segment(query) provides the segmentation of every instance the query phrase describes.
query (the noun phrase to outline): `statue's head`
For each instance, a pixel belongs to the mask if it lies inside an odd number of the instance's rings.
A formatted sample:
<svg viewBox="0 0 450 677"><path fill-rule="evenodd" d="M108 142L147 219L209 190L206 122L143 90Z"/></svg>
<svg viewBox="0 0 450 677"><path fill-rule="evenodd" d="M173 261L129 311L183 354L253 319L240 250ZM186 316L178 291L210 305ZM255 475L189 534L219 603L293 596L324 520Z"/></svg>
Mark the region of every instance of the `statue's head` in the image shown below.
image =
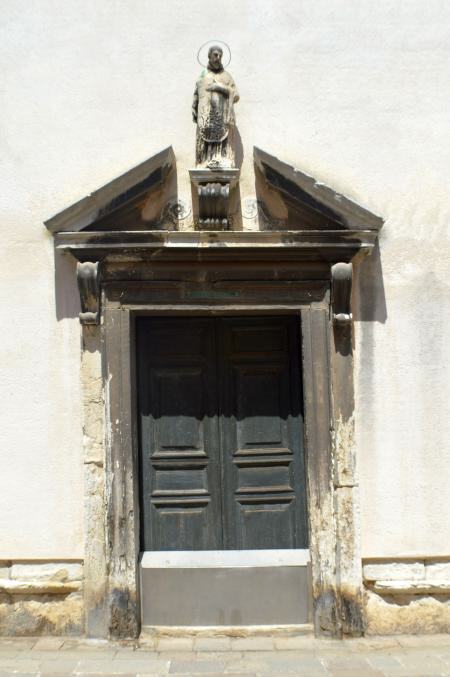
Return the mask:
<svg viewBox="0 0 450 677"><path fill-rule="evenodd" d="M213 70L220 70L222 67L221 59L222 60L223 51L221 47L216 45L212 45L208 51L208 55L209 67Z"/></svg>

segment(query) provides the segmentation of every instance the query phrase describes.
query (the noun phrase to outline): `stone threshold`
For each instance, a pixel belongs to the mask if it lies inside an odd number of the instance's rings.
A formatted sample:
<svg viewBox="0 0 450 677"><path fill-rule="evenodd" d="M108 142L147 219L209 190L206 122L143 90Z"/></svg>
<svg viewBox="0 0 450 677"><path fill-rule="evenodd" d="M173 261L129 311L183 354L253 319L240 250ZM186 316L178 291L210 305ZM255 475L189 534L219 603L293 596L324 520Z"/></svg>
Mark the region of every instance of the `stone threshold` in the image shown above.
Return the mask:
<svg viewBox="0 0 450 677"><path fill-rule="evenodd" d="M248 638L253 637L271 637L314 636L314 630L312 622L304 624L272 625L225 626L164 626L160 625L150 626L142 626L139 643L152 642L159 638L170 637L178 638L203 637L205 638L224 637Z"/></svg>
<svg viewBox="0 0 450 677"><path fill-rule="evenodd" d="M225 568L234 567L243 568L289 566L307 566L310 561L309 549L297 549L283 550L235 550L193 551L146 551L141 554L141 567L146 568Z"/></svg>

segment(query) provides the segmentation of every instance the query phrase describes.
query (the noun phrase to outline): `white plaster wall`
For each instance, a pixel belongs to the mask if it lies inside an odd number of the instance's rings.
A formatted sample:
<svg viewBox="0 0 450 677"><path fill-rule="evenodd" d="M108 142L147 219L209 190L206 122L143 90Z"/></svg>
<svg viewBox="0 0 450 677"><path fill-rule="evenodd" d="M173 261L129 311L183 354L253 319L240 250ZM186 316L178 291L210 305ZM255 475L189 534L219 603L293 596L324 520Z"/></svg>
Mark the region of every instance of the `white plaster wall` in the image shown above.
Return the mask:
<svg viewBox="0 0 450 677"><path fill-rule="evenodd" d="M241 196L253 193L251 150L254 144L314 175L387 219L380 252L384 286L357 312L358 396L357 443L361 478L363 555L449 554L450 493L449 392L449 243L448 239L450 146L448 139L450 5L444 0L258 0L233 0L215 5L197 0L64 0L3 0L0 33L3 131L0 138L2 241L1 289L3 310L0 392L3 419L1 427L0 557L76 557L82 555L82 453L79 380L79 332L76 295L70 262L58 262L61 290L55 305L53 245L41 222L171 143L179 161L179 193L188 195L187 168L193 164L194 129L190 117L191 94L200 69L194 58L199 45L210 38L220 38L232 45L233 59L230 68L242 96L236 112L245 150ZM364 264L369 274L378 264Z"/></svg>

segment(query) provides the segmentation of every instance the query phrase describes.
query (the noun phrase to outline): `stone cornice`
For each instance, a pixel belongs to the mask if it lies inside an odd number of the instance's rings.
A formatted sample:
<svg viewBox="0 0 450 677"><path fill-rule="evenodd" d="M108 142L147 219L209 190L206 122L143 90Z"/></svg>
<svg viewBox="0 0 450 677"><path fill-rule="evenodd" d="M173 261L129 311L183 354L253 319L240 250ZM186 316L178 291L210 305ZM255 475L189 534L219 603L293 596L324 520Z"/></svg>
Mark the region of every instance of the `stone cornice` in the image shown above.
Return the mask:
<svg viewBox="0 0 450 677"><path fill-rule="evenodd" d="M68 232L55 234L56 249L69 252L79 261L94 261L126 257L132 259L162 258L193 259L211 258L226 259L260 256L264 259L273 256L334 263L339 261L350 262L358 255L370 252L374 245L377 233L371 230L345 231L264 231L260 232L204 231L175 232L165 231L138 231Z"/></svg>

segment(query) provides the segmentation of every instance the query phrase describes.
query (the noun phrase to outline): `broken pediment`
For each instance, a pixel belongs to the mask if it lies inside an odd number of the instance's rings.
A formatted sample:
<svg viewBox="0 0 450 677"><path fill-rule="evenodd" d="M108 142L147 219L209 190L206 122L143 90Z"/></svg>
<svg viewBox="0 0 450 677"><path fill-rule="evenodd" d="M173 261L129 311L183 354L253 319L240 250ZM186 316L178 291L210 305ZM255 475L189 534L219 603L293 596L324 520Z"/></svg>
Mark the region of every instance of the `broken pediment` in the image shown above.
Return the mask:
<svg viewBox="0 0 450 677"><path fill-rule="evenodd" d="M46 227L54 234L63 232L149 230L158 229L175 230L177 220L171 212L171 206L175 212L177 196L176 164L173 148L169 147L92 193L45 222Z"/></svg>
<svg viewBox="0 0 450 677"><path fill-rule="evenodd" d="M82 313L79 317L84 324L98 324L101 316L101 287L107 284L116 263L125 266L120 275L133 279L135 262L140 262L149 276L154 265L170 262L197 266L200 277L202 267L208 263L221 262L227 265L234 261L260 262L267 271L282 261L313 267L317 273L331 280L333 320L343 325L352 321L351 304L352 265L357 257L372 252L383 220L309 176L259 149L254 150L256 185L256 198L250 198L254 221L242 230L232 230L223 191L233 183L238 195L239 171L210 168L191 169L191 183L200 191L198 220L194 218L190 228L179 229L183 208L189 214L196 211L178 200L176 164L173 149L169 147L50 219L45 224L55 237L55 252L69 252L78 260L77 275ZM211 227L217 220L222 227L217 230ZM242 209L243 220L248 219L244 211L248 198Z"/></svg>
<svg viewBox="0 0 450 677"><path fill-rule="evenodd" d="M254 158L257 201L264 225L264 229L297 230L349 230L358 231L362 230L379 231L384 221L379 217L305 173L287 164L258 148L254 148Z"/></svg>

